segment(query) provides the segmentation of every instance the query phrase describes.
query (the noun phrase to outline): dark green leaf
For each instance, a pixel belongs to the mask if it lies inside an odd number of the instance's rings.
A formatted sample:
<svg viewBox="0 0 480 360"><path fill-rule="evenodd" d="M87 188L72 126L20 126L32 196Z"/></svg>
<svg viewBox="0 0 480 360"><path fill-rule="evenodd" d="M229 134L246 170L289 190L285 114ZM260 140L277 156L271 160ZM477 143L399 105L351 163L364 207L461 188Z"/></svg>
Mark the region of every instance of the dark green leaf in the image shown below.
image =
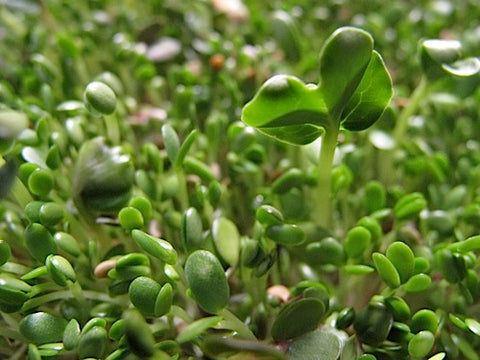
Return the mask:
<svg viewBox="0 0 480 360"><path fill-rule="evenodd" d="M321 91L326 106L333 117L336 118L341 114L346 104L357 88L371 59L373 48L373 40L370 34L363 30L351 27L343 27L336 30L326 41L320 56L320 75L321 79L320 83Z"/></svg>
<svg viewBox="0 0 480 360"><path fill-rule="evenodd" d="M320 299L313 297L309 297L285 305L281 310L274 321L272 327L272 335L275 340L285 340L297 337L313 330L317 327L320 321L323 317L325 313L325 307Z"/></svg>
<svg viewBox="0 0 480 360"><path fill-rule="evenodd" d="M344 128L353 131L365 130L375 123L382 114L392 98L393 93L392 82L390 76L380 55L374 50L372 57L360 83L351 97L343 111L342 116L342 124Z"/></svg>

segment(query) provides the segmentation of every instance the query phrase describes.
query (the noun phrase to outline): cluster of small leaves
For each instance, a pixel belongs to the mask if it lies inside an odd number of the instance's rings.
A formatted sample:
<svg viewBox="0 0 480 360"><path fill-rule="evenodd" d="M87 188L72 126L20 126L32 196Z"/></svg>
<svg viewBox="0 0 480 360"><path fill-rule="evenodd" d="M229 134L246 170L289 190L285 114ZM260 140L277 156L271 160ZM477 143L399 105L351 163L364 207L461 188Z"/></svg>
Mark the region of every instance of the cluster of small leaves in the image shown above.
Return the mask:
<svg viewBox="0 0 480 360"><path fill-rule="evenodd" d="M479 359L480 344L478 254L480 247L480 145L473 135L478 127L479 78L478 41L478 11L470 0L461 5L440 0L425 7L397 2L392 4L337 1L307 5L286 1L281 10L265 1L96 1L80 2L8 0L0 9L2 79L0 83L0 357L36 359L191 359L195 358L368 360L383 359ZM418 73L423 78L408 100L403 98L416 83ZM397 96L391 107L392 85L389 72L393 75ZM436 39L455 35L465 41ZM328 196L317 197L319 188Z"/></svg>

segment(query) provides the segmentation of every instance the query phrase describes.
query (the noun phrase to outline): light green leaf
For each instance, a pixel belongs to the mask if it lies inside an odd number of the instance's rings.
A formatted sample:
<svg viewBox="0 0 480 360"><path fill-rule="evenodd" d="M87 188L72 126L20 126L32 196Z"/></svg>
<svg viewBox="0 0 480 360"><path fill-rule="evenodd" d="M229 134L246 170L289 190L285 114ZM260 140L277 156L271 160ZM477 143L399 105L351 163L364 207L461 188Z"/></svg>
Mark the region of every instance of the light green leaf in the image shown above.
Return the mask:
<svg viewBox="0 0 480 360"><path fill-rule="evenodd" d="M375 266L379 274L382 278L385 283L392 289L397 288L400 284L400 277L397 270L390 260L387 257L380 253L376 252L372 256Z"/></svg>
<svg viewBox="0 0 480 360"><path fill-rule="evenodd" d="M318 138L323 132L322 128L327 124L328 120L326 108L316 86L305 85L301 80L293 76L283 75L276 75L265 82L251 101L243 107L242 119L246 124L257 128L261 131L280 140L296 144L306 144Z"/></svg>
<svg viewBox="0 0 480 360"><path fill-rule="evenodd" d="M238 262L240 249L240 236L238 230L236 226L233 222L223 216L214 220L212 227L212 236L217 250L219 254L224 261L231 266L235 266Z"/></svg>

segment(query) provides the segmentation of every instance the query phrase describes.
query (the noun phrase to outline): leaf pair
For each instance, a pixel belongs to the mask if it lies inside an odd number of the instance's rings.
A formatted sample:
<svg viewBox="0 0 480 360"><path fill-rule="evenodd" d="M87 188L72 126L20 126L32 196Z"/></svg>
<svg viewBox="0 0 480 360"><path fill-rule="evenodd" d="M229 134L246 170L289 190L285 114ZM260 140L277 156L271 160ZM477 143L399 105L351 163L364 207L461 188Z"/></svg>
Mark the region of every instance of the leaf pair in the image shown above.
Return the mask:
<svg viewBox="0 0 480 360"><path fill-rule="evenodd" d="M265 82L256 95L243 109L242 119L247 124L255 127L264 133L283 141L299 145L308 144L330 129L337 131L341 124L348 130L358 131L368 128L380 117L392 97L392 82L381 57L373 48L373 39L366 31L352 27L344 27L335 31L325 43L320 59L320 74L321 80L319 84L305 84L297 77L286 75L276 75Z"/></svg>

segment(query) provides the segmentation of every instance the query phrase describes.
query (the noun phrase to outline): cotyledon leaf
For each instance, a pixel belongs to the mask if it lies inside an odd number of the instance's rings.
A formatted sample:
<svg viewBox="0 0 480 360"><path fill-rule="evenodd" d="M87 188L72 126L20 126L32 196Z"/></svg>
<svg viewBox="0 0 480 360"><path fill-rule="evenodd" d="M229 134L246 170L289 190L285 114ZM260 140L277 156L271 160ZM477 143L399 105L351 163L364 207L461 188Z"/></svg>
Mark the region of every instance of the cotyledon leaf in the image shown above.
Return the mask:
<svg viewBox="0 0 480 360"><path fill-rule="evenodd" d="M363 130L373 125L382 114L392 98L393 93L392 82L384 63L378 52L373 51L372 57L361 81L343 111L342 118L342 124L344 128L353 131Z"/></svg>

